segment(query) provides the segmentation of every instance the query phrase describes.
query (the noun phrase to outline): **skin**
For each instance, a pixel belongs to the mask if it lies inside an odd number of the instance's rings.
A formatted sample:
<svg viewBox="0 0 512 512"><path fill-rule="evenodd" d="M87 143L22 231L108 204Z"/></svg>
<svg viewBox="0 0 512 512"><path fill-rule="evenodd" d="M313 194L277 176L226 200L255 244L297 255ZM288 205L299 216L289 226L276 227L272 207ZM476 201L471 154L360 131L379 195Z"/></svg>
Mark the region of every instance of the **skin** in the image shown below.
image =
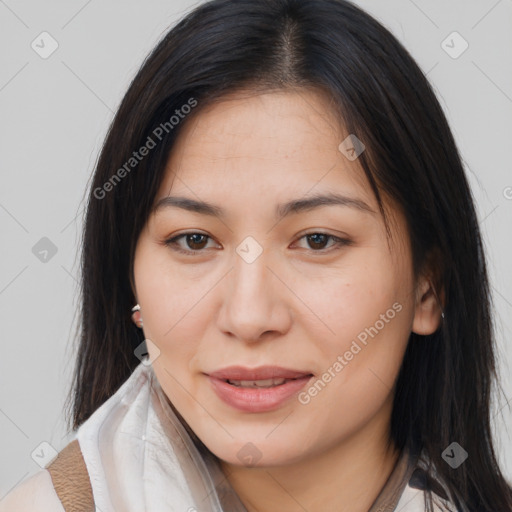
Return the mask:
<svg viewBox="0 0 512 512"><path fill-rule="evenodd" d="M337 148L347 135L325 97L313 89L232 95L198 112L184 124L169 159L164 179L154 202L172 194L210 202L227 210L223 219L171 207L163 207L152 213L138 241L134 263L135 296L141 307L145 335L160 351L149 345L154 371L165 393L201 441L219 458L221 467L249 512L282 512L367 511L382 488L399 455L389 438L394 385L411 331L428 335L439 327L440 310L429 286L429 275L414 277L407 226L399 209L386 198L385 206L391 219L392 239L388 240L378 206L357 159L352 162ZM309 372L320 378L366 327L372 326L396 303L402 307L321 391L305 405L294 396L274 412L246 413L228 406L212 391L206 373L236 364L251 367L272 364ZM273 216L276 204L327 192L336 192L365 202L374 213L347 206L326 206L281 218ZM248 235L254 238L264 251L249 265L235 250ZM178 239L177 248L203 251L191 257L177 252L164 241L189 231L209 236ZM258 449L257 465L248 467L237 454L249 441ZM334 238L309 239L303 235L323 232L352 242L338 247Z"/></svg>

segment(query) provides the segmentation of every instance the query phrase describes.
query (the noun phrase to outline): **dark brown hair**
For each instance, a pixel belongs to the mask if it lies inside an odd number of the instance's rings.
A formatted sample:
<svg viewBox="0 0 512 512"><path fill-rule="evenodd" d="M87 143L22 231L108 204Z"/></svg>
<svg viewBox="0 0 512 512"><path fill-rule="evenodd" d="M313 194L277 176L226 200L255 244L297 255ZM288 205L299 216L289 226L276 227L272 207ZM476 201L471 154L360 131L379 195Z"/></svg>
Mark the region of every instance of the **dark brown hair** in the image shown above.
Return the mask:
<svg viewBox="0 0 512 512"><path fill-rule="evenodd" d="M130 311L135 301L131 286L133 258L137 239L147 219L177 134L187 120L166 131L153 149L127 173L118 172L158 128L193 97L199 109L243 87L257 90L314 87L330 96L342 116L339 121L367 146L359 160L382 208L380 193L384 192L400 206L408 223L416 275L433 254L437 254L437 287L444 292L445 319L440 330L428 337L412 333L397 382L391 428L397 448L423 449L457 501L475 512L507 511L512 509L511 491L497 464L490 426L490 397L496 375L495 347L490 310L490 295L485 259L473 200L453 136L439 103L423 72L393 35L366 12L345 0L214 0L200 5L169 31L145 61L132 82L114 118L96 166L87 205L81 263L81 323L72 399L72 428L76 429L122 385L140 361L133 353L144 337L130 319ZM440 455L455 440L470 454L466 462L456 469L449 468Z"/></svg>

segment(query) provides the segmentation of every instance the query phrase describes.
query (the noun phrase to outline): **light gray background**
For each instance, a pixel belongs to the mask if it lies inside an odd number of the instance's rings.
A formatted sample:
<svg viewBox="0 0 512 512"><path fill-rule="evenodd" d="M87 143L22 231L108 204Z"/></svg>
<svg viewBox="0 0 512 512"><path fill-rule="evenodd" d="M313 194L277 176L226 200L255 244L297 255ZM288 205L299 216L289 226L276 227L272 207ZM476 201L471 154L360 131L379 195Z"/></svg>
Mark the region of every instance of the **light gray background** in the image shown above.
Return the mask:
<svg viewBox="0 0 512 512"><path fill-rule="evenodd" d="M71 375L72 344L75 322L79 237L82 224L83 195L109 123L138 66L163 33L197 2L186 0L121 1L117 0L62 1L0 0L0 105L1 119L0 150L1 173L0 204L1 254L0 279L1 348L0 371L0 499L17 484L40 469L30 454L45 440L58 451L68 442L62 410ZM512 276L509 268L512 257L512 177L510 159L512 127L512 0L451 1L439 0L364 0L356 2L376 17L398 37L428 75L440 99L466 163L488 251L497 318L500 366L507 400L512 402L511 351ZM494 409L499 456L508 478L512 480L512 444L510 438L512 415L504 399ZM42 59L30 46L43 30L49 32L60 46L48 59ZM455 30L469 43L469 48L455 60L440 45ZM42 237L50 238L58 252L43 263L31 250ZM460 42L448 43L457 49Z"/></svg>

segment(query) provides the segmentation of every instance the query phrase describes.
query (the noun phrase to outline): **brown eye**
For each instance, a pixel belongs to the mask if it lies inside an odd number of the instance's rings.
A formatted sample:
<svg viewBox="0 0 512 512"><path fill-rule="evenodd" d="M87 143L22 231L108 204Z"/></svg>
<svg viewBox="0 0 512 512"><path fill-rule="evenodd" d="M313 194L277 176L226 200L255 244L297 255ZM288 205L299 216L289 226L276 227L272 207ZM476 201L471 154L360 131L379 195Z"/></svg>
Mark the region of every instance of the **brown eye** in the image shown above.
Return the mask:
<svg viewBox="0 0 512 512"><path fill-rule="evenodd" d="M184 236L187 238L185 238L187 246L191 248L193 250L199 250L203 248L206 240L209 236L197 233L196 233L194 234L188 234Z"/></svg>
<svg viewBox="0 0 512 512"><path fill-rule="evenodd" d="M304 235L301 239L306 239L309 247L314 252L319 252L328 251L335 246L339 248L343 246L350 245L351 241L347 239L343 239L326 233L317 232ZM335 242L326 248L326 244L331 239Z"/></svg>
<svg viewBox="0 0 512 512"><path fill-rule="evenodd" d="M314 234L306 235L306 238L311 247L315 249L324 249L326 244L331 237L328 235L321 233L316 233Z"/></svg>
<svg viewBox="0 0 512 512"><path fill-rule="evenodd" d="M205 252L201 250L203 250L210 236L201 233L191 232L188 233L184 233L165 241L165 245L170 246L175 250L182 253L187 254L193 254L197 252ZM182 239L186 240L185 241L185 247L178 242Z"/></svg>

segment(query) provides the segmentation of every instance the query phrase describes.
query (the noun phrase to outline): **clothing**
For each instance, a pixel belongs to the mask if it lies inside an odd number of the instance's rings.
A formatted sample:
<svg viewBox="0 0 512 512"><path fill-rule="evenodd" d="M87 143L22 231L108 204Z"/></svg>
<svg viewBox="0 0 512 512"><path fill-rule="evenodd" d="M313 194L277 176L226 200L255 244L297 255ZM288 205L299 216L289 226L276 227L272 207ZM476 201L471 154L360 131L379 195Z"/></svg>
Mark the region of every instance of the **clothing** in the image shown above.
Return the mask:
<svg viewBox="0 0 512 512"><path fill-rule="evenodd" d="M200 451L174 412L151 367L142 362L117 392L100 407L78 429L73 447L69 445L58 456L71 460L73 450L81 452L88 475L97 512L248 512L222 472L216 458L208 451ZM424 512L424 460L403 451L393 471L369 512ZM51 465L32 477L45 489L25 486L24 499L28 500L27 491L44 495L48 503L53 503L52 508L29 507L25 510L60 512L66 511L58 499L55 488L49 484L50 479L41 475L48 472ZM458 512L446 499L448 495L440 483L434 490L435 503L442 504L450 511ZM0 501L0 512L4 510ZM436 511L445 510L437 506Z"/></svg>

